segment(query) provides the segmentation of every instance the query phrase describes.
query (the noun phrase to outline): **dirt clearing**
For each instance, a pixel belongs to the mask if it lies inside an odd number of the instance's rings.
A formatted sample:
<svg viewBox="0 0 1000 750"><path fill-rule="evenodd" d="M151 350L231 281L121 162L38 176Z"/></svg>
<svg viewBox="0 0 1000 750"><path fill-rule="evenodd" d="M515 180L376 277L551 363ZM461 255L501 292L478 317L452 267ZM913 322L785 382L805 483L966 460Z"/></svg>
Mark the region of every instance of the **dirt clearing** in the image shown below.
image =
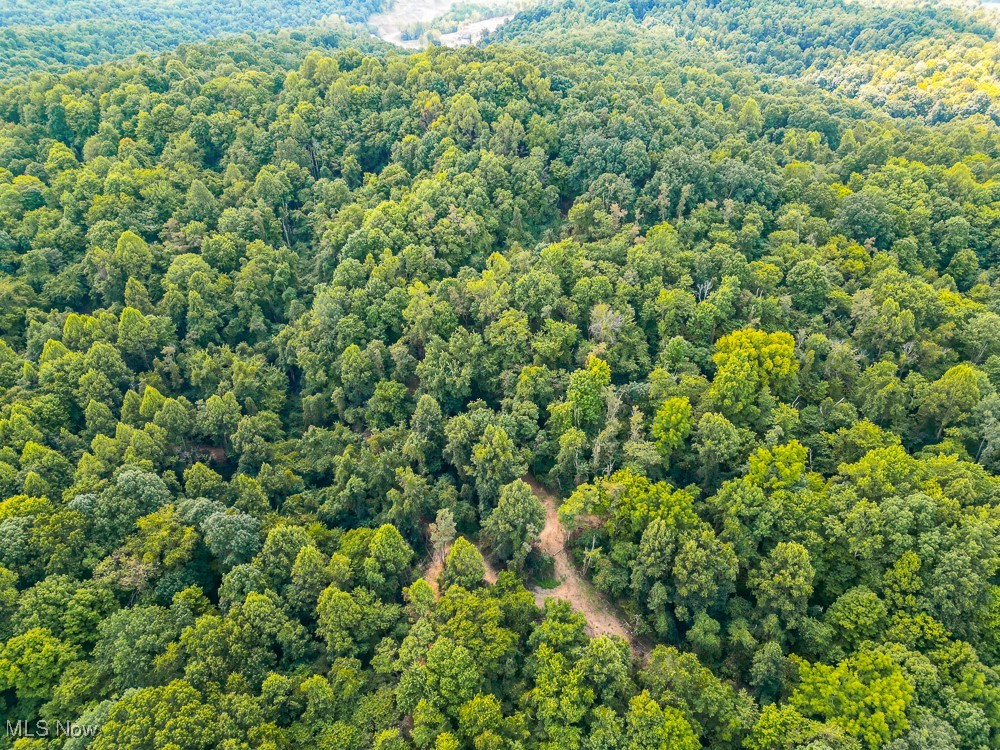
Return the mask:
<svg viewBox="0 0 1000 750"><path fill-rule="evenodd" d="M558 518L558 507L554 497L537 483L530 475L524 477L524 481L530 486L545 508L546 521L540 536L539 549L553 558L555 578L560 582L556 587L548 589L537 587L531 588L538 606L543 606L546 599L555 598L567 600L575 610L584 615L588 624L588 634L594 637L605 635L619 635L632 645L634 651L643 652L643 648L609 601L588 581L579 573L565 547L566 533Z"/></svg>

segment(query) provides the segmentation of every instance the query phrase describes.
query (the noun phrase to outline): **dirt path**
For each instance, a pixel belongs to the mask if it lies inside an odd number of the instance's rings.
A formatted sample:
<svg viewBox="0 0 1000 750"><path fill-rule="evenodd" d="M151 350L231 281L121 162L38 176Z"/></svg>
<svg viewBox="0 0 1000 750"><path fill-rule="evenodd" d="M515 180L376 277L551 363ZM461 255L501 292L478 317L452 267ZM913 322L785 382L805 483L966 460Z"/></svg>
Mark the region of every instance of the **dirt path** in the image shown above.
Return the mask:
<svg viewBox="0 0 1000 750"><path fill-rule="evenodd" d="M555 498L530 475L525 475L524 480L543 504L546 514L545 525L540 535L539 548L554 560L554 574L559 583L553 588L545 589L535 586L530 589L538 606L543 607L546 600L551 598L566 599L575 611L580 612L586 618L588 636L616 635L625 639L632 647L633 653L641 657L648 653L648 646L634 636L612 604L578 571L565 547L566 533L558 518L558 508ZM442 571L444 556L433 556L423 569L423 576L433 589L436 597L440 596L437 581ZM498 572L491 564L487 555L483 555L485 566L485 581L491 585L496 584Z"/></svg>
<svg viewBox="0 0 1000 750"><path fill-rule="evenodd" d="M492 586L498 581L498 571L491 563L488 557L484 553L483 555L485 570L485 579L488 584ZM482 550L480 550L481 554Z"/></svg>
<svg viewBox="0 0 1000 750"><path fill-rule="evenodd" d="M434 593L436 600L440 595L438 580L443 570L444 560L444 555L440 556L432 553L431 561L424 566L422 577L430 586Z"/></svg>
<svg viewBox="0 0 1000 750"><path fill-rule="evenodd" d="M556 598L568 600L572 607L586 617L588 634L594 637L605 635L618 635L627 640L635 653L645 653L645 648L625 625L612 604L579 573L565 547L566 534L558 518L556 499L529 475L523 478L545 507L546 521L540 536L539 548L554 559L555 576L560 584L550 589L534 587L532 591L539 606L543 606L546 599Z"/></svg>

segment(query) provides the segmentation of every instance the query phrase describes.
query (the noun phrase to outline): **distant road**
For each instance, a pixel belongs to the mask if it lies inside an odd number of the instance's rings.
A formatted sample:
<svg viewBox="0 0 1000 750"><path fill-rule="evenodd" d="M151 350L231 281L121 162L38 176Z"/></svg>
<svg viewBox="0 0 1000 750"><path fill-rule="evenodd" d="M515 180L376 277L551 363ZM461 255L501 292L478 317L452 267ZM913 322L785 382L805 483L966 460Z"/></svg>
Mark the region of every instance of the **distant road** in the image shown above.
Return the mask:
<svg viewBox="0 0 1000 750"><path fill-rule="evenodd" d="M398 0L388 12L372 15L368 20L368 24L375 28L376 35L383 40L407 49L422 49L425 45L421 39L403 39L404 29L411 28L419 24L427 25L447 14L455 6L461 3L457 0ZM456 47L475 44L487 33L492 31L511 18L513 14L506 14L478 20L463 24L456 31L440 35L440 42L443 46ZM509 4L511 12L520 4L512 0Z"/></svg>

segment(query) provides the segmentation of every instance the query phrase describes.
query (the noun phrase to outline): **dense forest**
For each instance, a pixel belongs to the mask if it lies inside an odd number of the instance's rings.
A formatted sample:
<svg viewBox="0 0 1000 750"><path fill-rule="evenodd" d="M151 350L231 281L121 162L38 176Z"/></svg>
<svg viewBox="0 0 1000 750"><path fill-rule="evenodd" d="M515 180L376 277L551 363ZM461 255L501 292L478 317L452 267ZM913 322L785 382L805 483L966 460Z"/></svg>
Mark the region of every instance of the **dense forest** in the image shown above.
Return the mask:
<svg viewBox="0 0 1000 750"><path fill-rule="evenodd" d="M4 750L325 750L876 750L976 750L1000 746L1000 112L988 79L958 89L949 82L994 50L995 24L979 11L859 7L829 0L633 4L619 0L571 0L521 13L485 46L407 54L346 27L235 36L0 85L0 712ZM7 4L4 22L91 24L90 3ZM940 76L919 65L916 51L944 44ZM900 59L892 88L879 87L886 61Z"/></svg>
<svg viewBox="0 0 1000 750"><path fill-rule="evenodd" d="M590 24L610 18L675 35L700 48L710 48L735 63L773 74L790 75L848 97L870 102L899 117L919 117L930 123L983 113L1000 124L997 93L1000 82L1000 49L996 37L996 10L960 9L945 3L890 2L887 6L838 0L815 0L787 3L750 0L657 0L648 3L635 0L629 8L569 1L555 9L543 5L501 30L499 38L514 41L548 35L557 40L571 18L570 25Z"/></svg>
<svg viewBox="0 0 1000 750"><path fill-rule="evenodd" d="M0 6L0 79L23 76L35 71L62 72L87 65L121 59L139 52L155 52L173 49L183 42L202 41L214 37L330 24L330 19L335 16L350 22L360 23L389 6L387 0L100 0L5 0Z"/></svg>
<svg viewBox="0 0 1000 750"><path fill-rule="evenodd" d="M334 13L340 14L352 21L363 21L376 8L385 7L379 0L248 0L169 0L104 0L99 4L84 0L7 0L0 12L0 25L53 25L80 21L111 20L141 21L151 23L180 22L205 36L223 33L270 30L276 26L289 27L303 26Z"/></svg>

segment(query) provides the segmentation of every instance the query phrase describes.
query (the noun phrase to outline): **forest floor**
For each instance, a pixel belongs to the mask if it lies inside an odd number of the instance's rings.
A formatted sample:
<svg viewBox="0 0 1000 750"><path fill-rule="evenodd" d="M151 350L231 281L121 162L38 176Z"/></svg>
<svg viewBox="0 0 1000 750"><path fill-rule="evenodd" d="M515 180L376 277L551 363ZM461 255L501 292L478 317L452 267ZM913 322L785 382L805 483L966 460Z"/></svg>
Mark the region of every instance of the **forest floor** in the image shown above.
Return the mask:
<svg viewBox="0 0 1000 750"><path fill-rule="evenodd" d="M438 580L443 570L444 559L444 555L433 553L430 562L424 566L422 576L432 589L436 600L440 595Z"/></svg>
<svg viewBox="0 0 1000 750"><path fill-rule="evenodd" d="M644 654L647 647L636 638L614 606L578 571L565 547L566 533L558 518L558 508L555 498L529 475L524 478L544 506L546 513L545 525L541 533L539 547L542 552L552 557L554 564L554 573L559 583L553 588L532 587L532 591L539 607L544 606L545 599L556 598L568 600L574 610L584 615L587 621L587 629L590 636L617 635L629 642L636 654Z"/></svg>

